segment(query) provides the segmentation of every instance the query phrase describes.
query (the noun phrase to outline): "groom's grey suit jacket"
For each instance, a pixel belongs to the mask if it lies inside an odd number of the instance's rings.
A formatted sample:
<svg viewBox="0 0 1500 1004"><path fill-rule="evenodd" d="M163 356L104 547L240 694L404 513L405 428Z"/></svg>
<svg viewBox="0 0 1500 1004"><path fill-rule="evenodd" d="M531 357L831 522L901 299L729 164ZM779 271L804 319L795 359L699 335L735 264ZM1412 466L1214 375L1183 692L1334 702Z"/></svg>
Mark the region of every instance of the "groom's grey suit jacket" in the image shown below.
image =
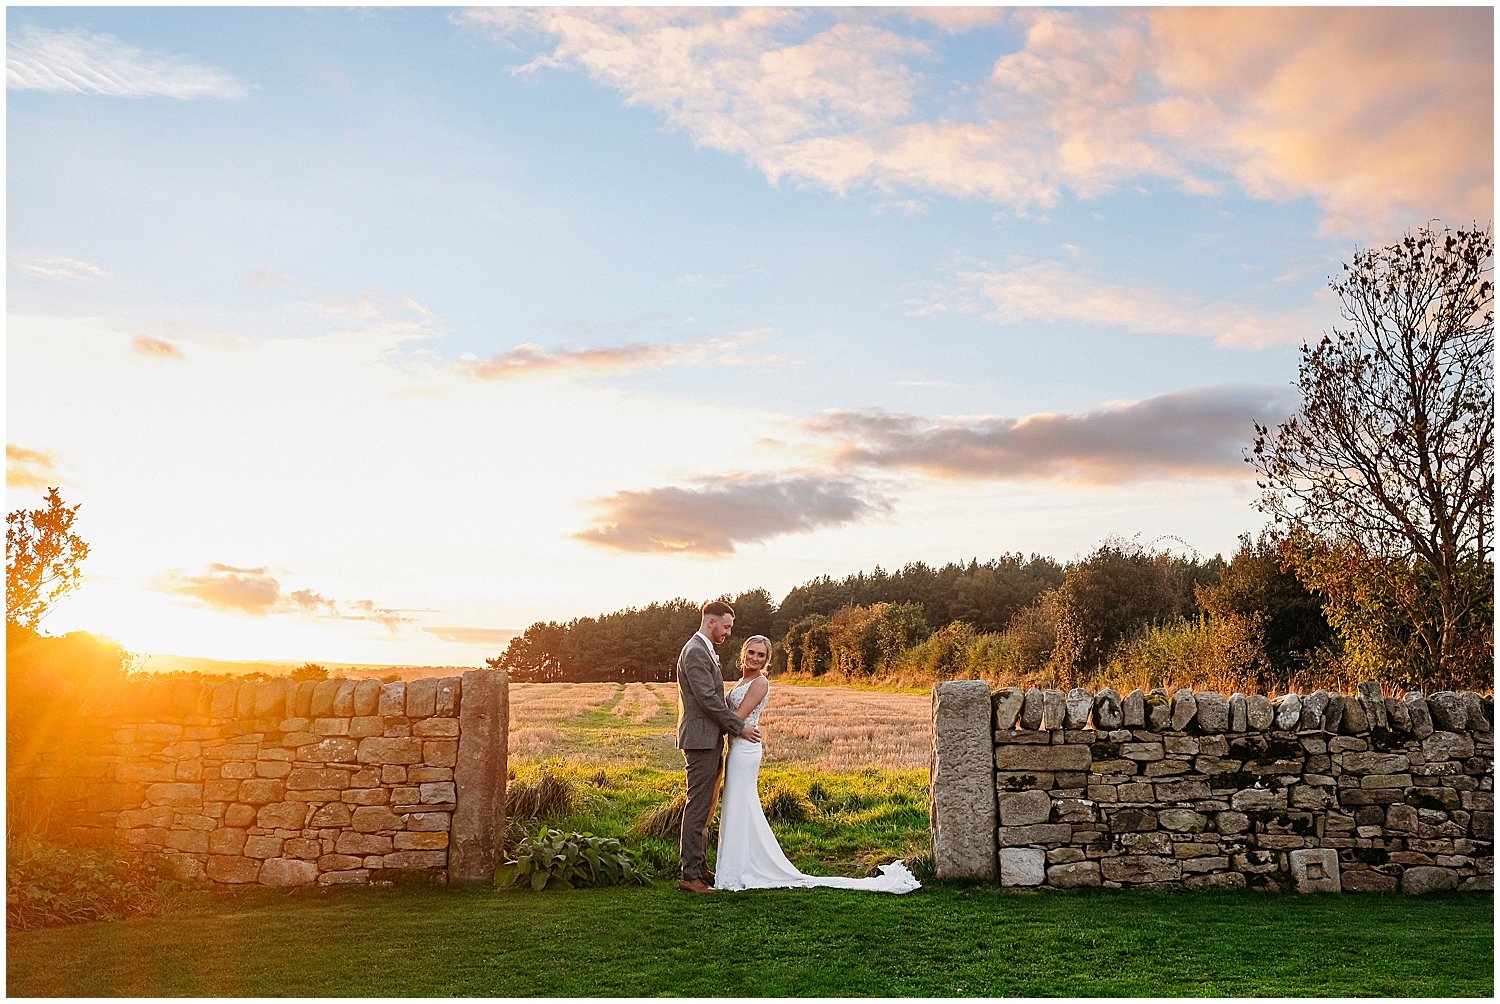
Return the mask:
<svg viewBox="0 0 1500 1004"><path fill-rule="evenodd" d="M679 692L677 749L714 749L725 732L740 735L745 723L728 707L724 696L722 676L717 662L711 653L708 642L696 632L681 650L677 664L677 677Z"/></svg>

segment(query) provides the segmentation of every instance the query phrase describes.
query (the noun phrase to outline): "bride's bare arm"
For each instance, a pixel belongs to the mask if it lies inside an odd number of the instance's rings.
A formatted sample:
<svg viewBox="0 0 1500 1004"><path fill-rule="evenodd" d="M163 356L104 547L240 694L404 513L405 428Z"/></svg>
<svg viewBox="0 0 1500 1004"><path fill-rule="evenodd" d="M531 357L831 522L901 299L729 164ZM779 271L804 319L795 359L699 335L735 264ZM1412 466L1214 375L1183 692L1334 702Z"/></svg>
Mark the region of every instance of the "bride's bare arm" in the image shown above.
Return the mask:
<svg viewBox="0 0 1500 1004"><path fill-rule="evenodd" d="M768 682L763 676L752 682L738 708L733 709L736 716L743 720L754 710L768 689Z"/></svg>

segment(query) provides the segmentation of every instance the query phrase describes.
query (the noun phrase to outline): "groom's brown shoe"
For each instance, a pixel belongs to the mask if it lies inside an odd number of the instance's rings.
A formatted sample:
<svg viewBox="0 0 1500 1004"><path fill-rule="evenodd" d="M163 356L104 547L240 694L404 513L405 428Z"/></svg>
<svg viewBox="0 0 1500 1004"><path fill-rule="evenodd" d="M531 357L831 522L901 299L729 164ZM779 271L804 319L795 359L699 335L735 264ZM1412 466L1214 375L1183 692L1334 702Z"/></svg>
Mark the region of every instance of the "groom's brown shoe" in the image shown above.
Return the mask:
<svg viewBox="0 0 1500 1004"><path fill-rule="evenodd" d="M715 875L712 871L706 870L702 873L702 881L711 886L716 882Z"/></svg>
<svg viewBox="0 0 1500 1004"><path fill-rule="evenodd" d="M717 892L717 890L700 878L696 879L679 881L678 886L679 890L697 894L712 894Z"/></svg>

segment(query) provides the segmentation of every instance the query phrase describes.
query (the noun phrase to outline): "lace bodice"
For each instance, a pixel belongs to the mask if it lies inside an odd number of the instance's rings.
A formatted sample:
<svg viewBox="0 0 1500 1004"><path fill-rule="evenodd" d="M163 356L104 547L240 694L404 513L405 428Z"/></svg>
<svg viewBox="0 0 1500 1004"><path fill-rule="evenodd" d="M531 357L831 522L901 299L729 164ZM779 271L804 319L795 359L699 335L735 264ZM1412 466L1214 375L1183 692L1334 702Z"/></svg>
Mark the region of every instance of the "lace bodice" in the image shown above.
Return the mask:
<svg viewBox="0 0 1500 1004"><path fill-rule="evenodd" d="M745 680L732 689L726 697L726 702L731 710L738 710L754 680ZM761 714L768 701L769 695L769 683L767 680L767 689L760 701L745 719L746 725L753 725L758 727Z"/></svg>

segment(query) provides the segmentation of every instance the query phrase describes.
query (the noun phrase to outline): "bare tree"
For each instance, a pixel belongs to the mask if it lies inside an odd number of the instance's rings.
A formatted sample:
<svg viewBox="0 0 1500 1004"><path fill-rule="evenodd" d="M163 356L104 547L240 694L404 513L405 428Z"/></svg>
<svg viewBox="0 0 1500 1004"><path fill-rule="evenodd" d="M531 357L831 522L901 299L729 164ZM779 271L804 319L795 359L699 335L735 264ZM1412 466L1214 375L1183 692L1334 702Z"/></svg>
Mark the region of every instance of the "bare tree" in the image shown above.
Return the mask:
<svg viewBox="0 0 1500 1004"><path fill-rule="evenodd" d="M1260 474L1258 507L1285 528L1294 545L1288 552L1300 577L1327 596L1329 619L1356 651L1378 652L1375 662L1399 663L1428 680L1486 677L1493 657L1493 623L1494 395L1493 240L1490 228L1437 232L1423 228L1388 247L1358 252L1332 287L1342 301L1341 315L1351 325L1303 348L1297 381L1303 398L1300 411L1274 430L1260 425L1248 459Z"/></svg>
<svg viewBox="0 0 1500 1004"><path fill-rule="evenodd" d="M57 488L48 489L46 509L10 511L7 516L6 556L7 560L7 623L35 630L57 599L78 586L81 577L80 563L89 554L89 545L71 530L79 505L68 507L63 504Z"/></svg>

